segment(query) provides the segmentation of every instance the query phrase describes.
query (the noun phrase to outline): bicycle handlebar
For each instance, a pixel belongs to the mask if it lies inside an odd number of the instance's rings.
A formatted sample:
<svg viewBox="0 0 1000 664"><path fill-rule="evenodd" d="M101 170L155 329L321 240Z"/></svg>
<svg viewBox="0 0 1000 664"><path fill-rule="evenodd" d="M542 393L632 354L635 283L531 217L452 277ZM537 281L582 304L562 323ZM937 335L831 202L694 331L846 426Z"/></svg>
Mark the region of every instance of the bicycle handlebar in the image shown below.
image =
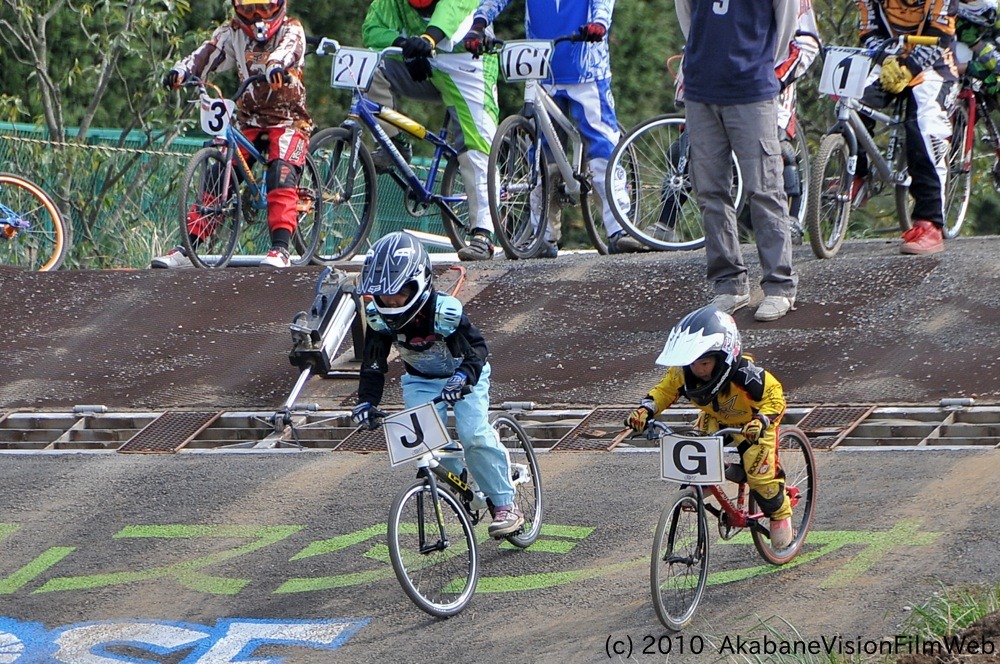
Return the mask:
<svg viewBox="0 0 1000 664"><path fill-rule="evenodd" d="M189 75L182 84L182 87L198 87L199 89L211 87L217 91L220 97L223 96L220 88L211 83L193 75ZM237 100L245 93L249 86L258 82L268 80L264 74L256 74L249 77L242 82L235 93L230 99Z"/></svg>
<svg viewBox="0 0 1000 664"><path fill-rule="evenodd" d="M377 408L372 407L369 412L369 421L368 430L375 430L379 428L383 419L389 415L389 414ZM464 385L460 393L464 396L469 394L473 391L473 387L469 385ZM430 403L435 404L441 403L444 399L439 395L428 402Z"/></svg>
<svg viewBox="0 0 1000 664"><path fill-rule="evenodd" d="M662 434L677 434L682 431L694 431L693 426L686 429L674 429L664 423L654 420L652 420L647 423L646 431L647 437L651 439L657 438ZM726 427L711 433L697 432L703 436L723 436L736 434L740 434L743 430L739 427Z"/></svg>

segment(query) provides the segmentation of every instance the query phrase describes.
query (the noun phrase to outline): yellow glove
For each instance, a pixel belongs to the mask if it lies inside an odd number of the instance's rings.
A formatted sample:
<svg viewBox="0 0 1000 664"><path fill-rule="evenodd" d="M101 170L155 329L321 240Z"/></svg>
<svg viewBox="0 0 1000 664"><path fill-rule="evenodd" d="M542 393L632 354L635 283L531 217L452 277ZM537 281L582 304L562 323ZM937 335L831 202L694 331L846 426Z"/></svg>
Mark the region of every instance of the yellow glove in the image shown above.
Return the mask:
<svg viewBox="0 0 1000 664"><path fill-rule="evenodd" d="M746 424L742 427L742 436L748 441L752 443L756 443L766 430L770 424L770 420L766 416L758 414Z"/></svg>
<svg viewBox="0 0 1000 664"><path fill-rule="evenodd" d="M882 68L879 78L882 88L887 92L893 94L897 94L903 91L911 81L913 75L907 67L901 64L896 56L889 56L882 64Z"/></svg>
<svg viewBox="0 0 1000 664"><path fill-rule="evenodd" d="M649 418L655 414L653 410L644 403L629 413L624 422L626 426L634 431L639 432L644 431L648 423Z"/></svg>

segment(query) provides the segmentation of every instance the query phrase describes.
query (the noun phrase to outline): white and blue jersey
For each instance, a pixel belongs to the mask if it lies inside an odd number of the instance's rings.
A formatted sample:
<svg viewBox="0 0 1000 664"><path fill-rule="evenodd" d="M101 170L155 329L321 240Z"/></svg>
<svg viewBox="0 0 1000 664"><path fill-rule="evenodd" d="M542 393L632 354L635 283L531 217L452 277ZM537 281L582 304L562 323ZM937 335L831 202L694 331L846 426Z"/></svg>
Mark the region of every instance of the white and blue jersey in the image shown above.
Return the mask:
<svg viewBox="0 0 1000 664"><path fill-rule="evenodd" d="M526 0L526 38L531 39L552 39L574 33L581 26L588 23L600 23L610 30L614 0ZM596 43L578 42L562 42L556 46L551 63L552 73L551 84L571 84L605 80L611 78L610 60L607 39ZM512 0L482 0L474 16L484 18L490 25Z"/></svg>

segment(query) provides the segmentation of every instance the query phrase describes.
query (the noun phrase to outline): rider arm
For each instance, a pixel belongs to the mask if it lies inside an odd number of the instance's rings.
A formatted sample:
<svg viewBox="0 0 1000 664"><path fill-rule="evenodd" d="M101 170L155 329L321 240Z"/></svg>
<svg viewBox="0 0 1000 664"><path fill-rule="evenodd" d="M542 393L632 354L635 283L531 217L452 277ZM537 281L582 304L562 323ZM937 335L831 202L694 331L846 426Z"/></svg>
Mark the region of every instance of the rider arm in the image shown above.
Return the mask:
<svg viewBox="0 0 1000 664"><path fill-rule="evenodd" d="M488 349L485 341L480 331L474 326L463 311L457 327L454 333L446 337L446 343L453 356L462 358L462 362L456 371L466 374L468 384L475 385L478 381L488 357Z"/></svg>
<svg viewBox="0 0 1000 664"><path fill-rule="evenodd" d="M362 28L362 39L364 47L379 50L392 46L406 29L397 3L393 0L374 0L368 8Z"/></svg>
<svg viewBox="0 0 1000 664"><path fill-rule="evenodd" d="M789 46L793 41L798 24L799 0L773 0L773 10L777 31L775 45L774 61L779 62L788 57Z"/></svg>
<svg viewBox="0 0 1000 664"><path fill-rule="evenodd" d="M287 70L301 69L303 67L306 42L304 29L298 19L287 20L280 38L274 49L268 56L268 63L275 63Z"/></svg>
<svg viewBox="0 0 1000 664"><path fill-rule="evenodd" d="M391 332L383 325L379 325L381 320L373 305L369 304L366 308L366 317L369 323L364 342L358 392L358 402L367 402L377 406L380 402L383 395L386 374L388 370L388 356L392 346L393 338Z"/></svg>
<svg viewBox="0 0 1000 664"><path fill-rule="evenodd" d="M474 19L480 18L484 20L488 25L493 23L498 15L510 4L511 0L482 0L474 15Z"/></svg>
<svg viewBox="0 0 1000 664"><path fill-rule="evenodd" d="M647 398L650 398L655 404L655 409L654 416L658 414L671 405L678 399L682 387L684 383L684 376L682 367L670 367L661 381L649 391Z"/></svg>
<svg viewBox="0 0 1000 664"><path fill-rule="evenodd" d="M602 25L608 30L610 30L615 0L594 0L591 4L591 21Z"/></svg>
<svg viewBox="0 0 1000 664"><path fill-rule="evenodd" d="M424 32L434 40L436 49L440 51L452 52L461 42L471 24L471 16L477 9L478 4L477 0L438 0L430 19Z"/></svg>
<svg viewBox="0 0 1000 664"><path fill-rule="evenodd" d="M172 68L187 75L194 75L200 78L204 78L213 72L221 72L233 68L236 64L233 46L233 31L228 23L217 28L209 39L204 42L186 57L176 63Z"/></svg>

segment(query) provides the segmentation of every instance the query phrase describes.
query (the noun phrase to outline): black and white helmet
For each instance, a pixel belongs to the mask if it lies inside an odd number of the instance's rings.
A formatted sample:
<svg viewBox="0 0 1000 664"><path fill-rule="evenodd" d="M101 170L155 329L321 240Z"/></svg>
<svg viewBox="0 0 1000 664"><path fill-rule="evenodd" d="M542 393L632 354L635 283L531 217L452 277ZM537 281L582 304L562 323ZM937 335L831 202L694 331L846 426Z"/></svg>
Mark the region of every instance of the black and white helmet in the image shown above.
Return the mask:
<svg viewBox="0 0 1000 664"><path fill-rule="evenodd" d="M431 263L428 255L421 243L410 235L402 232L395 232L387 235L376 242L366 256L357 288L359 294L372 296L375 308L391 330L399 330L411 321L433 292ZM400 294L408 289L412 294L403 306L388 307L380 297Z"/></svg>
<svg viewBox="0 0 1000 664"><path fill-rule="evenodd" d="M711 306L707 306L688 314L672 329L662 352L656 360L657 365L683 367L685 382L685 394L694 403L704 406L711 402L724 386L730 381L741 356L741 338L733 317ZM695 376L690 367L696 360L709 355L716 356L716 366L709 380L703 381Z"/></svg>

